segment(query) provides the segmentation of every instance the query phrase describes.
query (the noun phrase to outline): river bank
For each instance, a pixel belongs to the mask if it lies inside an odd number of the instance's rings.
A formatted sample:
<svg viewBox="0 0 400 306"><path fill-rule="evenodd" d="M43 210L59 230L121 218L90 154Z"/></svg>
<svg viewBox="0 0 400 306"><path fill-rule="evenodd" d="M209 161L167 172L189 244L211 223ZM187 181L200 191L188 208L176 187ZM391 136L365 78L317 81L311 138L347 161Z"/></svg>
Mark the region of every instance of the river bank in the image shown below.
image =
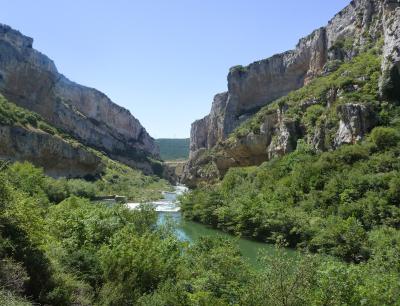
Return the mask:
<svg viewBox="0 0 400 306"><path fill-rule="evenodd" d="M272 254L272 255L276 253L276 249L273 245L252 240L246 238L236 237L232 235L210 227L203 224L187 220L182 217L177 197L188 190L185 186L177 185L174 192L163 192L164 199L156 201L150 202L158 213L158 224L161 225L169 220L173 221L176 227L176 234L178 238L184 241L193 242L204 236L223 236L223 237L236 240L238 246L243 257L253 266L257 268L259 265L257 259L261 253ZM127 203L126 205L131 209L138 209L141 203ZM296 251L288 249L287 252L294 255Z"/></svg>

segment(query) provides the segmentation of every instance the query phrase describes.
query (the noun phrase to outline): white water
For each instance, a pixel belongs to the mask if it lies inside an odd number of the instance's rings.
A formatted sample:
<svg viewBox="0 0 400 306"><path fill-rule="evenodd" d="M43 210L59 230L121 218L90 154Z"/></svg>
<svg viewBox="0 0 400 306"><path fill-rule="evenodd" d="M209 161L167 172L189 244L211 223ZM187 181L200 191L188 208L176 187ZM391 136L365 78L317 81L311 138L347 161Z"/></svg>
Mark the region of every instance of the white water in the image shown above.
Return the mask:
<svg viewBox="0 0 400 306"><path fill-rule="evenodd" d="M178 196L186 192L188 189L187 187L180 185L174 186L175 190L176 191L172 192L163 192L164 199L156 201L154 201L146 203L152 205L157 212L179 212L180 210L180 204L178 200L177 201L177 196ZM139 209L141 203L127 203L126 206L131 209L136 210L134 209Z"/></svg>

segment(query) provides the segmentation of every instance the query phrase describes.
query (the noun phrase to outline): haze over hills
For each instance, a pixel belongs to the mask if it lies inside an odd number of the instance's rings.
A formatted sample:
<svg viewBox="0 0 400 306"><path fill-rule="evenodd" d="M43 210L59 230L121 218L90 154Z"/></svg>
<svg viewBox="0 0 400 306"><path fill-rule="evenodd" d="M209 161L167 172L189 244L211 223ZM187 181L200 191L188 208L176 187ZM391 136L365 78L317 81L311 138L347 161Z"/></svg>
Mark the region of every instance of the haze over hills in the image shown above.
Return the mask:
<svg viewBox="0 0 400 306"><path fill-rule="evenodd" d="M173 138L160 138L155 140L159 148L161 158L166 161L177 160L187 160L189 156L189 147L190 139L188 138L181 139Z"/></svg>

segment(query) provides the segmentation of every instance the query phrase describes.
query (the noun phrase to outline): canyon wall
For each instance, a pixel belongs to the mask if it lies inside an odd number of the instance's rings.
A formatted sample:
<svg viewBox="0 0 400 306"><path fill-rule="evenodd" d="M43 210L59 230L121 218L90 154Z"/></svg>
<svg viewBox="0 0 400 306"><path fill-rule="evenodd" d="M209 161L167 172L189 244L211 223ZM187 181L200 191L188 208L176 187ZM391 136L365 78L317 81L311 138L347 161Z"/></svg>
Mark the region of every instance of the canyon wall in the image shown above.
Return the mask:
<svg viewBox="0 0 400 306"><path fill-rule="evenodd" d="M32 48L33 39L25 36L8 26L0 24L0 92L11 101L22 107L40 114L47 122L75 138L81 142L131 166L138 167L147 172L152 173L150 164L146 160L148 156L158 158L158 149L153 140L140 123L128 110L115 104L104 94L97 90L74 83L58 72L54 63L46 56Z"/></svg>
<svg viewBox="0 0 400 306"><path fill-rule="evenodd" d="M12 161L25 160L29 161L38 166L43 167L48 175L55 177L95 177L101 173L104 167L99 157L77 143L73 144L68 142L57 136L49 134L40 130L29 129L19 126L6 126L0 125L0 158L7 159Z"/></svg>
<svg viewBox="0 0 400 306"><path fill-rule="evenodd" d="M224 158L213 157L213 169L207 172L207 177L212 173L211 177L223 175L229 167L238 166L256 165L274 156L284 154L296 148L295 140L306 136L296 122L285 120L284 111L280 110L266 118L259 134L250 133L233 144L225 142L229 135L240 125L255 114L263 107L295 90L301 88L317 77L328 75L334 66L350 60L382 39L382 61L380 87L381 96L395 99L400 96L400 26L400 2L396 0L354 0L330 20L326 26L318 29L298 42L295 49L253 63L247 66L236 66L230 69L227 79L229 91L215 96L209 115L193 123L191 129L190 159L185 168L183 181L190 185L195 185L196 179L206 176L202 173L204 164L210 164L210 155L206 159L204 152L217 148ZM344 134L347 130L344 122L336 142L358 136ZM338 111L339 117L346 108L352 108L351 104ZM318 147L316 143L322 136L310 141ZM357 111L361 112L360 107L354 106ZM246 162L242 162L244 155ZM367 126L372 124L362 123Z"/></svg>

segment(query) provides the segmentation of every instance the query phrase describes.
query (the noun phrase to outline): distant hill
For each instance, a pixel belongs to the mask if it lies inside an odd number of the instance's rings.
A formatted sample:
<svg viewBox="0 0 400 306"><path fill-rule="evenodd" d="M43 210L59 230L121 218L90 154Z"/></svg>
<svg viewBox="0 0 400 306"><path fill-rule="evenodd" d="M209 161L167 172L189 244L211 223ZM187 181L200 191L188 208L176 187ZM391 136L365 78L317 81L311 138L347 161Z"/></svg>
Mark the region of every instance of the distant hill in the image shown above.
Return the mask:
<svg viewBox="0 0 400 306"><path fill-rule="evenodd" d="M160 139L156 139L156 143L159 147L160 151L160 155L163 160L169 160L188 159L189 155L189 146L190 140L189 138L181 139L172 139L162 138Z"/></svg>

